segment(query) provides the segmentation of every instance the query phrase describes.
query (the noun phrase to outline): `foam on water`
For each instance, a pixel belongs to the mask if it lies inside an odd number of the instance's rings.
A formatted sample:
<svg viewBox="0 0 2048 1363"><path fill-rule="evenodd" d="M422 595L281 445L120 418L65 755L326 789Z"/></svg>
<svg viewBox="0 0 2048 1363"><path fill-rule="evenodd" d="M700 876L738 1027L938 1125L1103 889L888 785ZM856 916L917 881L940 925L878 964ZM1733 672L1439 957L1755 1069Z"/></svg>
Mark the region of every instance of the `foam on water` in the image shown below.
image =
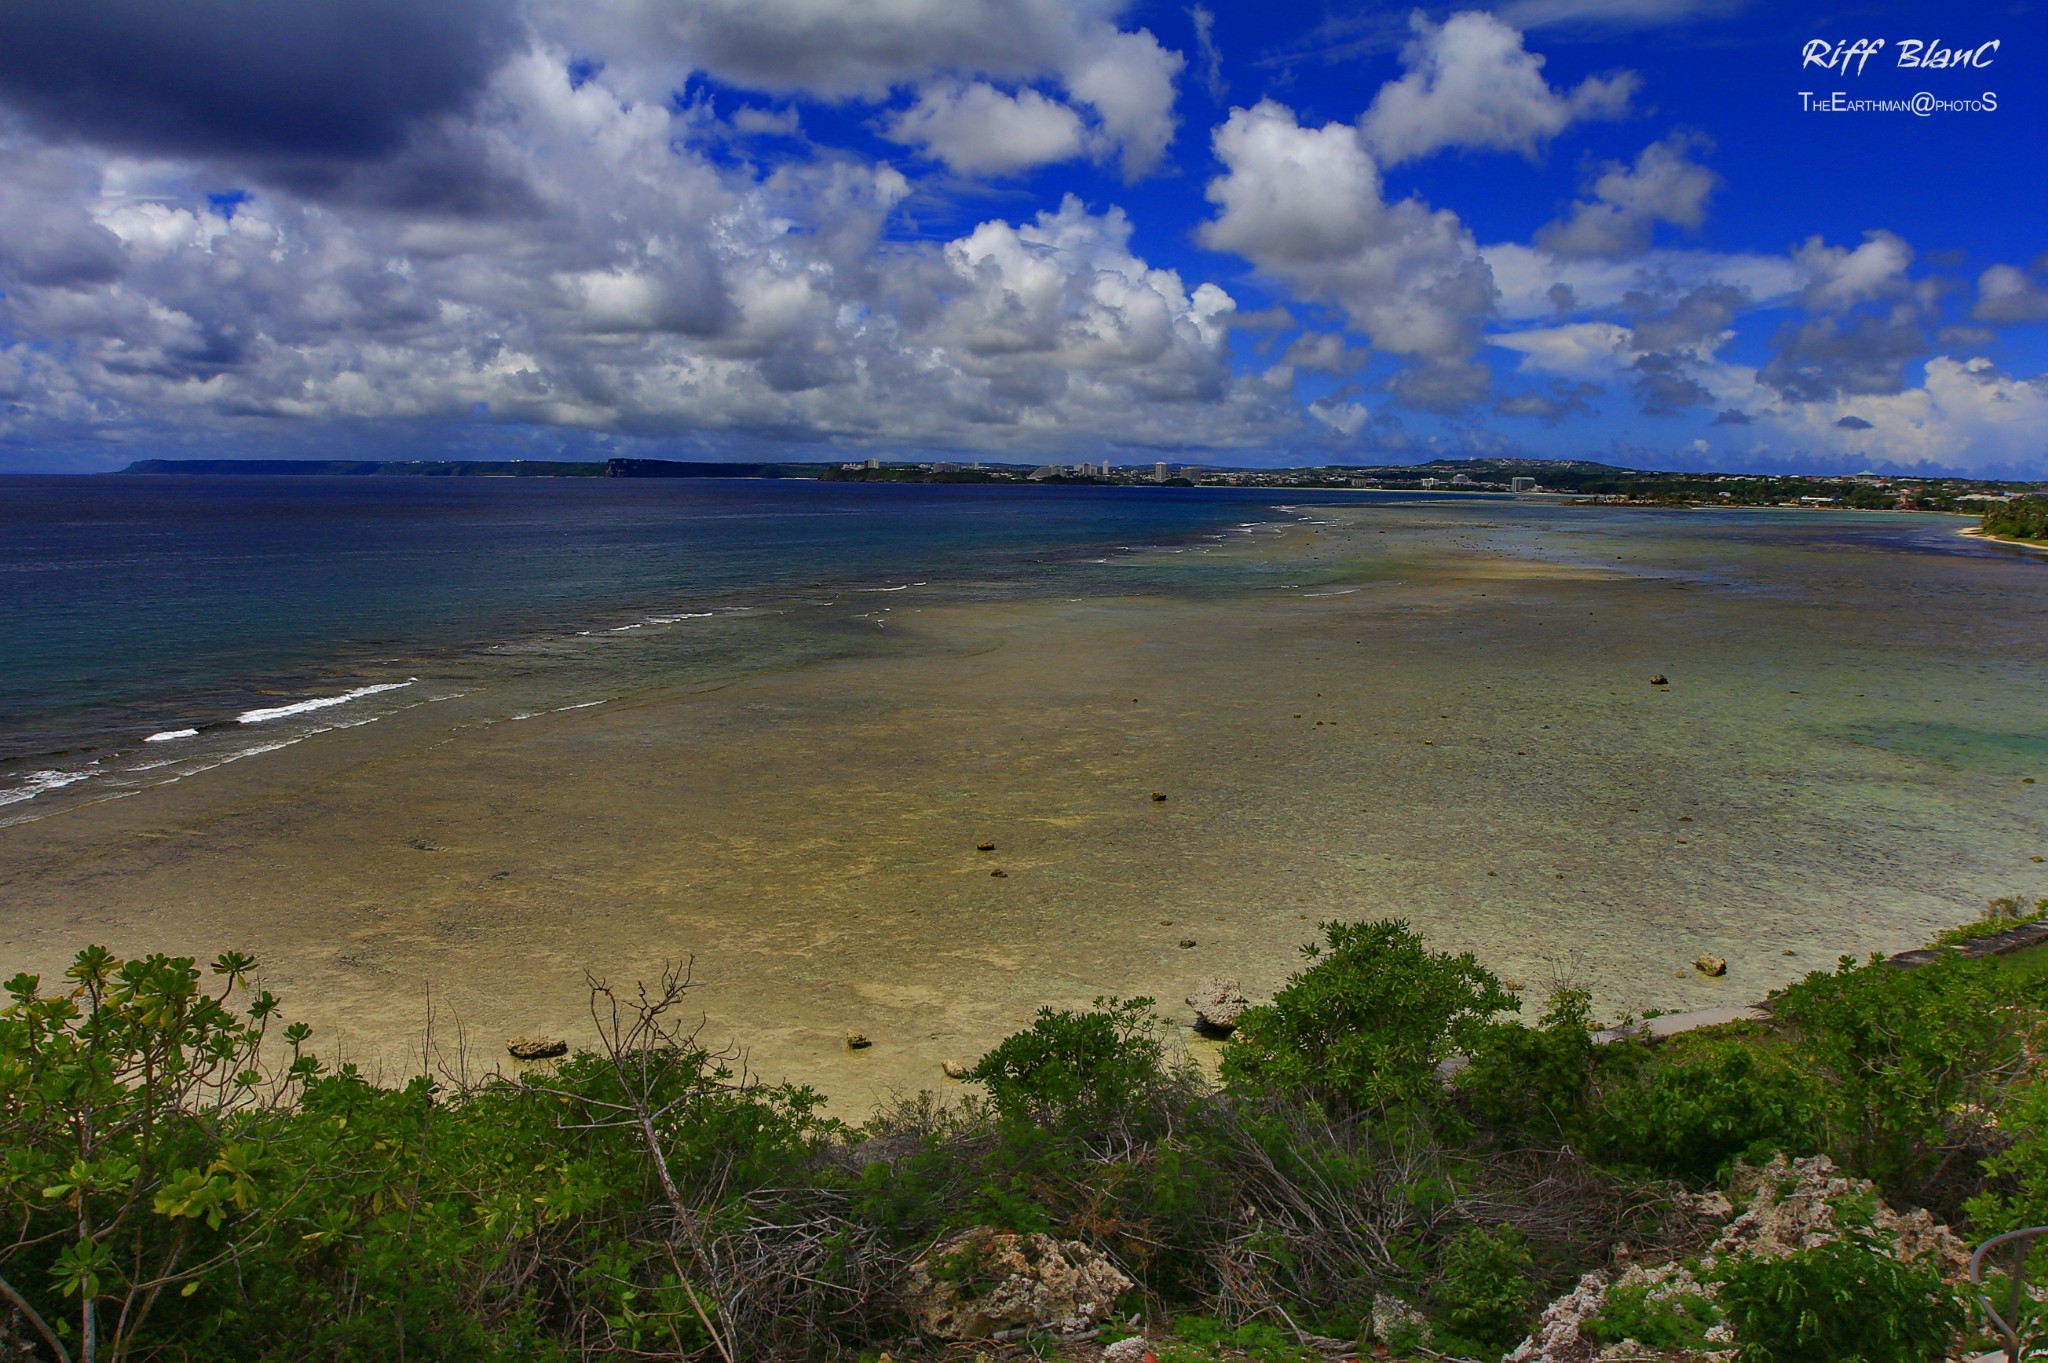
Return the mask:
<svg viewBox="0 0 2048 1363"><path fill-rule="evenodd" d="M405 682L372 684L335 696L319 697L283 706L253 709L239 714L236 721L243 724L263 723L345 704L368 696L405 688L415 683L419 679L413 678Z"/></svg>

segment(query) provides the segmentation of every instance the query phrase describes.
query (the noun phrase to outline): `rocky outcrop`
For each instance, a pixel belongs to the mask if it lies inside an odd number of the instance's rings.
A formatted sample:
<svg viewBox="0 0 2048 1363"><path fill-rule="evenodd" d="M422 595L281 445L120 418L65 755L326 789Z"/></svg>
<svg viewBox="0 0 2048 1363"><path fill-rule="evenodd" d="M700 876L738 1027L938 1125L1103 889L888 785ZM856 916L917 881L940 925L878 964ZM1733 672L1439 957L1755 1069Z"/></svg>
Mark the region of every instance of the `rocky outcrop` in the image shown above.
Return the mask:
<svg viewBox="0 0 2048 1363"><path fill-rule="evenodd" d="M1134 1284L1102 1255L1084 1244L1040 1234L1021 1235L978 1226L945 1239L913 1263L908 1272L906 1307L921 1333L943 1339L983 1339L1008 1330L1033 1328L1071 1334L1088 1330L1107 1318L1117 1298Z"/></svg>
<svg viewBox="0 0 2048 1363"><path fill-rule="evenodd" d="M1240 1016L1251 1004L1234 978L1213 977L1196 986L1184 999L1195 1012L1195 1030L1203 1035L1220 1038L1228 1036L1236 1029Z"/></svg>
<svg viewBox="0 0 2048 1363"><path fill-rule="evenodd" d="M507 1051L511 1057L518 1060L529 1061L554 1058L566 1055L569 1049L569 1043L563 1039L547 1037L523 1036L511 1038L507 1041Z"/></svg>
<svg viewBox="0 0 2048 1363"><path fill-rule="evenodd" d="M1632 1341L1603 1344L1584 1329L1587 1321L1601 1312L1609 1293L1620 1287L1643 1287L1652 1301L1685 1296L1714 1298L1717 1266L1726 1258L1778 1257L1835 1240L1845 1233L1840 1208L1847 1203L1874 1209L1869 1223L1896 1258L1935 1265L1947 1281L1959 1282L1967 1272L1968 1246L1923 1209L1900 1214L1882 1203L1869 1181L1843 1177L1825 1155L1791 1161L1780 1155L1761 1168L1739 1168L1731 1184L1735 1203L1717 1193L1689 1200L1688 1212L1711 1219L1730 1218L1694 1270L1675 1263L1585 1274L1572 1292L1550 1304L1527 1339L1504 1359L1502 1363L1594 1363L1614 1359L1707 1363L1733 1358L1734 1341L1723 1325L1707 1329L1707 1351L1663 1351L1648 1349ZM1736 1203L1746 1204L1740 1215L1732 1215Z"/></svg>

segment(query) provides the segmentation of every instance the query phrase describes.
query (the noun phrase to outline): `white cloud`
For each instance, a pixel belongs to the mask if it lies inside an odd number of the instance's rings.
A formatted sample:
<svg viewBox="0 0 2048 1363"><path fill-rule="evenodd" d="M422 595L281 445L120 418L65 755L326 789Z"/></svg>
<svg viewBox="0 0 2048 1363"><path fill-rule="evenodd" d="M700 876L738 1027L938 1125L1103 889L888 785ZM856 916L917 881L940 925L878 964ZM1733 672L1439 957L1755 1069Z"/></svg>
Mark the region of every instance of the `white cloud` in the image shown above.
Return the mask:
<svg viewBox="0 0 2048 1363"><path fill-rule="evenodd" d="M895 169L838 158L788 162L769 173L712 160L708 144L726 133L699 112L626 101L601 73L572 88L565 51L534 50L499 72L474 135L527 196L522 212L458 222L256 192L228 213L204 198L218 178L174 161L87 163L66 148L13 148L1 154L0 210L63 227L27 267L18 237L0 266L0 329L38 344L5 349L0 440L174 429L193 442L331 429L336 421L480 419L682 438L730 436L1034 452L1139 444L1249 446L1299 431L1304 420L1285 386L1231 374L1227 344L1233 301L1223 289L1152 265L1131 250L1131 225L1118 209L1092 214L1075 199L1020 223L989 221L949 242L883 242L884 227L911 187Z"/></svg>
<svg viewBox="0 0 2048 1363"><path fill-rule="evenodd" d="M1355 437L1370 421L1370 411L1361 404L1329 398L1319 398L1310 403L1307 410L1314 419L1346 437Z"/></svg>
<svg viewBox="0 0 2048 1363"><path fill-rule="evenodd" d="M1235 109L1214 135L1214 148L1227 173L1212 180L1205 193L1220 211L1199 232L1203 245L1243 255L1262 272L1286 283L1303 296L1334 302L1384 351L1435 358L1463 358L1476 346L1479 321L1492 310L1493 280L1469 233L1454 215L1411 198L1391 205L1384 201L1378 169L1349 125L1302 128L1288 108L1268 100L1251 109Z"/></svg>
<svg viewBox="0 0 2048 1363"><path fill-rule="evenodd" d="M2048 426L2048 384L2002 376L1987 358L1960 360L1943 354L1925 362L1921 384L1890 395L1864 396L1837 402L1796 403L1769 411L1767 419L1807 448L1840 453L1863 453L1899 466L1927 465L1987 473L2038 466L2041 431Z"/></svg>
<svg viewBox="0 0 2048 1363"><path fill-rule="evenodd" d="M1590 77L1568 92L1553 90L1542 76L1543 57L1525 50L1520 31L1479 10L1460 12L1438 26L1417 10L1411 20L1415 35L1403 50L1404 76L1383 86L1359 124L1366 141L1382 165L1391 165L1447 148L1462 147L1516 151L1531 157L1572 122L1621 116L1639 81L1628 71L1608 78Z"/></svg>
<svg viewBox="0 0 2048 1363"><path fill-rule="evenodd" d="M921 147L925 153L964 175L1006 174L1075 157L1083 148L1083 122L1072 109L1027 87L1012 97L979 80L966 86L946 85L927 87L913 106L897 114L887 125L886 136L895 141Z"/></svg>
<svg viewBox="0 0 2048 1363"><path fill-rule="evenodd" d="M1119 150L1126 175L1135 177L1152 171L1174 135L1175 81L1185 61L1144 29L1125 31L1117 23L1127 0L783 0L538 0L535 11L544 27L570 49L604 60L609 81L632 98L660 101L693 69L745 88L826 99L890 100L894 92L935 82L961 84L984 80L1011 85L1058 80L1073 98L1093 110L1101 136Z"/></svg>
<svg viewBox="0 0 2048 1363"><path fill-rule="evenodd" d="M1866 231L1864 243L1852 249L1826 245L1820 236L1811 237L1792 253L1795 261L1808 278L1803 302L1814 311L1836 311L1862 302L1898 296L1906 290L1905 272L1915 256L1910 245L1891 231Z"/></svg>
<svg viewBox="0 0 2048 1363"><path fill-rule="evenodd" d="M1689 159L1699 140L1678 134L1645 147L1631 167L1610 162L1590 186L1593 198L1576 201L1568 215L1537 232L1536 244L1560 256L1620 256L1640 254L1650 246L1654 225L1660 221L1696 230L1704 220L1706 199L1719 182L1719 175Z"/></svg>
<svg viewBox="0 0 2048 1363"><path fill-rule="evenodd" d="M2048 319L2048 289L2020 268L1998 263L1986 269L1978 278L1978 299L1970 314L1977 320L1996 323L2036 322Z"/></svg>
<svg viewBox="0 0 2048 1363"><path fill-rule="evenodd" d="M1654 292L1671 287L1683 291L1719 282L1739 289L1760 306L1796 295L1808 278L1787 256L1656 249L1634 259L1565 258L1519 243L1498 243L1482 250L1499 289L1499 312L1506 320L1523 321L1557 316L1559 286L1568 291L1569 311L1596 310L1616 306L1631 292Z"/></svg>

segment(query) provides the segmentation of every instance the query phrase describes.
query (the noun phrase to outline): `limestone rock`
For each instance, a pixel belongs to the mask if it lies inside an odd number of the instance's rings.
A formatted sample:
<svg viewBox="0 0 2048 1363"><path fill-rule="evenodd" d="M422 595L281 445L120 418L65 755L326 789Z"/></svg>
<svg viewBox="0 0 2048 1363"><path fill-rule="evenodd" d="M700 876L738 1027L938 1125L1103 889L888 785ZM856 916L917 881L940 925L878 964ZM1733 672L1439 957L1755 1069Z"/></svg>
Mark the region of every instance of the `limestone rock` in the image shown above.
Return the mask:
<svg viewBox="0 0 2048 1363"><path fill-rule="evenodd" d="M1598 1363L1609 1359L1695 1361L1733 1359L1733 1342L1724 1324L1708 1328L1709 1352L1688 1354L1603 1344L1582 1332L1583 1322L1601 1311L1609 1291L1620 1286L1646 1286L1652 1299L1686 1296L1714 1297L1717 1264L1727 1258L1778 1257L1832 1241L1843 1232L1837 1209L1844 1204L1875 1207L1870 1223L1898 1259L1930 1264L1951 1284L1966 1278L1969 1247L1923 1209L1899 1214L1880 1201L1869 1181L1841 1176L1827 1156L1788 1161L1782 1154L1760 1169L1740 1167L1731 1182L1735 1200L1749 1205L1730 1221L1730 1200L1715 1192L1680 1199L1685 1210L1705 1220L1726 1220L1722 1233L1694 1269L1675 1263L1588 1273L1571 1292L1550 1304L1527 1339L1504 1359L1504 1363Z"/></svg>
<svg viewBox="0 0 2048 1363"><path fill-rule="evenodd" d="M1202 1035L1221 1038L1232 1034L1244 1010L1252 1004L1233 977L1211 977L1197 986L1184 999L1195 1012L1195 1029Z"/></svg>
<svg viewBox="0 0 2048 1363"><path fill-rule="evenodd" d="M941 1067L942 1071L947 1078L957 1080L965 1080L969 1068L961 1061L957 1059L948 1059L943 1061Z"/></svg>
<svg viewBox="0 0 2048 1363"><path fill-rule="evenodd" d="M862 1050L871 1047L873 1043L864 1033L857 1031L848 1031L845 1038L846 1045L849 1050Z"/></svg>
<svg viewBox="0 0 2048 1363"><path fill-rule="evenodd" d="M553 1058L566 1055L569 1049L568 1041L559 1038L522 1036L507 1039L507 1049L512 1058L527 1061Z"/></svg>
<svg viewBox="0 0 2048 1363"><path fill-rule="evenodd" d="M1103 1349L1101 1356L1103 1363L1144 1363L1148 1360L1157 1361L1147 1341L1139 1335L1114 1342Z"/></svg>
<svg viewBox="0 0 2048 1363"><path fill-rule="evenodd" d="M1117 1297L1134 1284L1111 1263L1085 1244L1040 1234L1023 1235L978 1226L946 1238L912 1264L907 1274L906 1307L921 1333L943 1339L983 1339L1005 1330L1036 1328L1071 1334L1087 1330L1107 1317Z"/></svg>
<svg viewBox="0 0 2048 1363"><path fill-rule="evenodd" d="M1727 969L1726 958L1702 953L1694 962L1695 969L1705 976L1714 977L1725 976Z"/></svg>

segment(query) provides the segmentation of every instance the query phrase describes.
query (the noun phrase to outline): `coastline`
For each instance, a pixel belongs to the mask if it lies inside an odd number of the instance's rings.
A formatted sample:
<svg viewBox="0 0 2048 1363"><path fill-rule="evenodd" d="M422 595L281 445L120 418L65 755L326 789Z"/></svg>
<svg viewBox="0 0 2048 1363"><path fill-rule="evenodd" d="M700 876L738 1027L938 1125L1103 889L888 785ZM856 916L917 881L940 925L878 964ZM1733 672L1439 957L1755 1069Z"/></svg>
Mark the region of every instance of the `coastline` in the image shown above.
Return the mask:
<svg viewBox="0 0 2048 1363"><path fill-rule="evenodd" d="M1997 544L2048 555L2048 544L1986 533L1979 528L1973 526L1958 530L1958 534L1978 541Z"/></svg>
<svg viewBox="0 0 2048 1363"><path fill-rule="evenodd" d="M763 1075L811 1082L856 1116L890 1093L938 1086L942 1061L972 1058L1046 1005L1077 1008L1099 994L1149 994L1169 1007L1201 977L1233 972L1252 993L1278 985L1321 919L1407 916L1439 948L1470 949L1535 999L1557 973L1590 981L1602 1014L1715 1007L1752 996L1848 950L1887 949L1973 915L1987 897L2041 887L2042 786L2007 784L2000 750L1948 749L1901 717L1948 711L1958 736L1983 731L2010 706L2048 699L2043 643L2001 620L2043 588L2006 560L1871 554L1844 569L1841 549L1780 518L1687 520L1695 527L1495 505L1314 508L1314 521L1179 554L1192 582L1226 566L1241 590L944 603L914 589L888 598L899 646L697 689L654 687L595 706L463 729L416 711L108 804L0 831L0 887L14 909L0 934L9 965L53 974L87 940L122 952L254 950L289 1016L313 1022L328 1051L403 1072L432 1007L439 1035L489 1063L510 1034L586 1035L584 970L624 983L694 953L709 1040L746 1045ZM1973 703L1972 669L1911 599L1884 604L1914 582L1984 613L1975 648L2009 669L2002 690ZM1893 611L1887 630L1806 648L1839 610ZM1768 539L1732 577L1721 524ZM1689 969L1701 951L1729 957L1730 977L1709 981Z"/></svg>

